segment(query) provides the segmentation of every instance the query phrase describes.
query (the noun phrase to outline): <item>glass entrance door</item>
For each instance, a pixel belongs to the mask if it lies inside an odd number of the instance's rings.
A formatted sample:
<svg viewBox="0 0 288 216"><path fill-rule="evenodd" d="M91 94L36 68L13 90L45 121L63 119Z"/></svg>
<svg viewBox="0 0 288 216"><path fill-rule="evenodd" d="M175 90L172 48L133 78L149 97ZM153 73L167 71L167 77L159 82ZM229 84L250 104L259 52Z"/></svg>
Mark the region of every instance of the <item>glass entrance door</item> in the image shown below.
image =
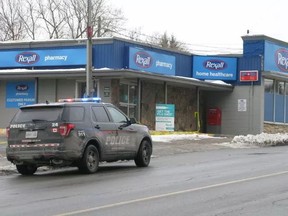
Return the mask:
<svg viewBox="0 0 288 216"><path fill-rule="evenodd" d="M120 83L120 109L131 118L132 117L136 118L137 96L137 88L136 84L130 83Z"/></svg>

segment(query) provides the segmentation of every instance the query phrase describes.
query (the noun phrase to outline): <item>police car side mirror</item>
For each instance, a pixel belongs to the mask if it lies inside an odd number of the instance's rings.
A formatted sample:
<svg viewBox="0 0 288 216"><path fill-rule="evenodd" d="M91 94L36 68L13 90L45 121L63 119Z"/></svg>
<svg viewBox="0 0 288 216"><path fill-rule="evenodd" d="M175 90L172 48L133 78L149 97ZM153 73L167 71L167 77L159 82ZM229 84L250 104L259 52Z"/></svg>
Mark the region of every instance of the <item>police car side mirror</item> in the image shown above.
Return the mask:
<svg viewBox="0 0 288 216"><path fill-rule="evenodd" d="M136 124L137 123L135 118L131 117L133 118L130 118L130 124Z"/></svg>
<svg viewBox="0 0 288 216"><path fill-rule="evenodd" d="M129 118L131 119L127 120L127 122L122 125L119 126L119 129L122 129L129 126L129 125L137 123L135 118Z"/></svg>

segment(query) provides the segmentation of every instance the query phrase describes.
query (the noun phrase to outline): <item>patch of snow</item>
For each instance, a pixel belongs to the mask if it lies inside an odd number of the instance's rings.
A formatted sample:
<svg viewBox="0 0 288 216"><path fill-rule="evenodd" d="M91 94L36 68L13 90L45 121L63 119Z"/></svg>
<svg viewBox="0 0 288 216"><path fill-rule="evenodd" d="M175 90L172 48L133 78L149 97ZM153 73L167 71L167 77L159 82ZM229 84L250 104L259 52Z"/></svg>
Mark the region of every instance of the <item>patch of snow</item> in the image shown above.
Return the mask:
<svg viewBox="0 0 288 216"><path fill-rule="evenodd" d="M252 135L250 134L246 135L242 135L236 136L229 142L216 143L215 145L219 145L228 147L233 148L253 148L262 147L275 146L288 145L288 133L279 133L275 134L261 133L262 134ZM197 140L213 138L213 139L220 138L218 139L227 138L225 137L217 137L206 134L174 134L172 135L152 135L152 140L155 142L170 142L178 140Z"/></svg>
<svg viewBox="0 0 288 216"><path fill-rule="evenodd" d="M207 82L216 84L227 85L231 86L232 85L224 82L225 81L219 80L205 80L205 82Z"/></svg>
<svg viewBox="0 0 288 216"><path fill-rule="evenodd" d="M152 135L152 140L156 142L169 142L177 140L198 140L212 138L222 138L220 137L212 137L211 135L205 134L173 134L171 135Z"/></svg>
<svg viewBox="0 0 288 216"><path fill-rule="evenodd" d="M197 81L201 81L199 79L191 77L178 76L174 76L182 79L183 79Z"/></svg>
<svg viewBox="0 0 288 216"><path fill-rule="evenodd" d="M105 67L97 69L94 69L95 71L100 70L113 70L113 69Z"/></svg>
<svg viewBox="0 0 288 216"><path fill-rule="evenodd" d="M231 145L235 145L244 144L246 145L263 147L268 146L272 146L287 145L288 143L288 133L280 133L274 134L262 133L260 134L254 135L250 135L250 134L245 136L241 135L239 136L235 136L231 142Z"/></svg>

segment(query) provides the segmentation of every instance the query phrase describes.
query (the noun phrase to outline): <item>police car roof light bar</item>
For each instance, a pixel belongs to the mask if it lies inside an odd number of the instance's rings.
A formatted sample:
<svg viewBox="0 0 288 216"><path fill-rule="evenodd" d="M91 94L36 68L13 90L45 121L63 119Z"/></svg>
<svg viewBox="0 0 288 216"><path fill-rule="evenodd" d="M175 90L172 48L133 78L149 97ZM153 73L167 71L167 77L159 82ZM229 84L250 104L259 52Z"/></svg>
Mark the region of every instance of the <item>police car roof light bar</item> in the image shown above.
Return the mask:
<svg viewBox="0 0 288 216"><path fill-rule="evenodd" d="M94 97L90 98L75 98L63 99L59 99L58 102L94 102L99 103L101 102L101 98L99 97Z"/></svg>

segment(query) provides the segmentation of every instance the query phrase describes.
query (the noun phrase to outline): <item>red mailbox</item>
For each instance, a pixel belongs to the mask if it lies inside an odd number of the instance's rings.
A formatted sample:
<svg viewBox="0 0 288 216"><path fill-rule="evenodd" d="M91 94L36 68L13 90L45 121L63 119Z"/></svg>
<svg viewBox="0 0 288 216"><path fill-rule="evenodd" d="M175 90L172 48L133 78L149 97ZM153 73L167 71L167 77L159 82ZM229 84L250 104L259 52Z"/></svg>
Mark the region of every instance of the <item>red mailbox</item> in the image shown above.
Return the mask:
<svg viewBox="0 0 288 216"><path fill-rule="evenodd" d="M208 110L207 121L208 125L210 125L214 126L221 125L221 120L222 114L220 109L218 108L209 108Z"/></svg>

